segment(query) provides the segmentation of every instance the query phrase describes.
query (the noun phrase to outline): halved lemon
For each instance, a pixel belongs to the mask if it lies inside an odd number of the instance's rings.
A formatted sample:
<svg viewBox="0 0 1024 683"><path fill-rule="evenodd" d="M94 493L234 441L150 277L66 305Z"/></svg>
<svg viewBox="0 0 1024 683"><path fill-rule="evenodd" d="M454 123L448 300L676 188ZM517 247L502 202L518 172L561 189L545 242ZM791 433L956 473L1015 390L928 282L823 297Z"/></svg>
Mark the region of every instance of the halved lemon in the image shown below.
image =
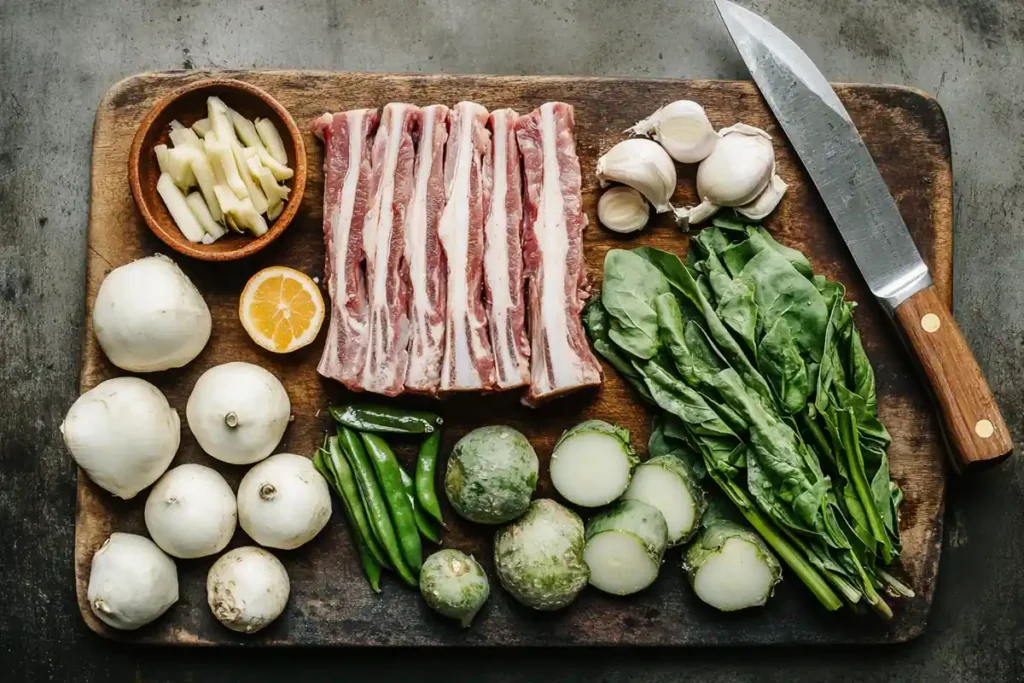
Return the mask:
<svg viewBox="0 0 1024 683"><path fill-rule="evenodd" d="M325 312L324 300L318 287L310 277L292 268L281 266L273 266L261 270L250 279L243 290L239 306L239 316L244 329L257 344L270 351L278 353L289 353L310 344L316 337L321 327Z"/></svg>

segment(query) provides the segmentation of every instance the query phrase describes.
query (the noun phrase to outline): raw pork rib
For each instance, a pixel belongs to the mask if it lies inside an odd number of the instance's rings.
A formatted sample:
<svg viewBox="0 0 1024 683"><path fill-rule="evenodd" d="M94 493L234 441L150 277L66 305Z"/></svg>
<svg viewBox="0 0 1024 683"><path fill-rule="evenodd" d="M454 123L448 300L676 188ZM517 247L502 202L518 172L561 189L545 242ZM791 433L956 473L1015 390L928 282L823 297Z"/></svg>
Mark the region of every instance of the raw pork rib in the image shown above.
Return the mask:
<svg viewBox="0 0 1024 683"><path fill-rule="evenodd" d="M439 385L445 334L445 265L438 234L438 223L445 199L443 156L447 133L448 106L433 105L424 108L415 167L415 182L413 194L406 217L405 257L409 267L410 291L409 313L411 329L408 370L405 379L405 387L408 391L435 393Z"/></svg>
<svg viewBox="0 0 1024 683"><path fill-rule="evenodd" d="M408 362L409 323L408 316L408 269L405 259L405 218L408 205L413 193L415 152L413 133L422 117L422 111L416 106L400 103L390 103L384 109L372 149L370 201L364 224L364 247L366 259L368 305L369 309L366 354L361 383L365 390L391 396L402 393Z"/></svg>
<svg viewBox="0 0 1024 683"><path fill-rule="evenodd" d="M318 368L319 373L354 389L358 389L363 366L366 337L367 303L364 276L363 225L368 203L371 141L378 119L376 110L362 109L343 113L323 114L312 123L313 132L325 143L325 180L323 224L326 250L325 272L331 301L331 311L327 340Z"/></svg>
<svg viewBox="0 0 1024 683"><path fill-rule="evenodd" d="M601 369L587 343L580 317L581 310L587 295L582 248L582 233L587 221L582 211L581 174L573 136L574 122L572 105L550 101L516 121L516 131L525 171L524 260L528 285L531 349L531 383L524 401L529 405L581 387L600 384Z"/></svg>
<svg viewBox="0 0 1024 683"><path fill-rule="evenodd" d="M487 294L487 311L490 339L493 349L498 389L507 389L523 386L529 382L529 348L525 328L525 308L521 233L522 221L522 198L520 162L514 127L518 114L509 108L491 112L488 124L492 133L492 153L485 160L492 182L485 232L484 278Z"/></svg>
<svg viewBox="0 0 1024 683"><path fill-rule="evenodd" d="M484 217L490 183L484 158L489 154L490 142L486 126L488 111L480 105L472 102L460 102L451 111L444 169L446 202L440 221L440 238L447 260L446 338L440 385L440 391L466 391L490 389L495 385L494 364L487 332L487 322L483 299Z"/></svg>

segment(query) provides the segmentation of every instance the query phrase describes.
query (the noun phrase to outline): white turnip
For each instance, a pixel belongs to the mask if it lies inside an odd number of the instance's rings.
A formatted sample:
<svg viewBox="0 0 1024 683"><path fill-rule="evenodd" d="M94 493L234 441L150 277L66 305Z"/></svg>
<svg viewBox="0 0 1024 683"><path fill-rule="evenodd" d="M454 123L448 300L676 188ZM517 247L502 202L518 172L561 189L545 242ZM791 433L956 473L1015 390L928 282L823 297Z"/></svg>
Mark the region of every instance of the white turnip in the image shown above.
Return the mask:
<svg viewBox="0 0 1024 683"><path fill-rule="evenodd" d="M181 367L193 360L204 348L210 336L212 323L209 310L202 296L186 275L168 257L158 254L128 263L111 271L101 284L93 309L93 328L100 346L110 361L119 368L134 372L151 372Z"/></svg>
<svg viewBox="0 0 1024 683"><path fill-rule="evenodd" d="M308 458L290 453L281 453L270 457L253 467L243 478L238 489L237 501L239 521L243 529L254 541L262 546L286 550L296 548L308 542L320 532L330 517L332 508L328 485Z"/></svg>
<svg viewBox="0 0 1024 683"><path fill-rule="evenodd" d="M114 532L93 556L87 593L87 600L94 614L106 624L121 630L134 630L154 621L178 600L178 581L175 563L150 540L138 535Z"/></svg>
<svg viewBox="0 0 1024 683"><path fill-rule="evenodd" d="M157 480L169 466L178 448L180 437L180 425L178 416L158 389L144 380L132 377L120 377L105 381L79 397L69 410L60 428L65 444L76 462L94 483L118 497L130 499Z"/></svg>
<svg viewBox="0 0 1024 683"><path fill-rule="evenodd" d="M290 419L290 401L282 384L273 374L258 366L243 362L229 362L210 368L197 381L186 405L186 416L189 427L204 451L216 459L232 464L251 464L269 456L282 438Z"/></svg>
<svg viewBox="0 0 1024 683"><path fill-rule="evenodd" d="M289 577L283 565L274 555L263 549L249 546L233 549L222 556L212 565L207 578L207 596L209 606L215 617L229 629L244 633L252 633L260 630L277 618L284 611L290 592Z"/></svg>
<svg viewBox="0 0 1024 683"><path fill-rule="evenodd" d="M198 558L218 553L226 547L235 530L237 519L235 495L223 477L213 469L197 464L184 464L169 470L154 486L147 499L145 509L145 521L148 532L158 546L167 553L178 558Z"/></svg>

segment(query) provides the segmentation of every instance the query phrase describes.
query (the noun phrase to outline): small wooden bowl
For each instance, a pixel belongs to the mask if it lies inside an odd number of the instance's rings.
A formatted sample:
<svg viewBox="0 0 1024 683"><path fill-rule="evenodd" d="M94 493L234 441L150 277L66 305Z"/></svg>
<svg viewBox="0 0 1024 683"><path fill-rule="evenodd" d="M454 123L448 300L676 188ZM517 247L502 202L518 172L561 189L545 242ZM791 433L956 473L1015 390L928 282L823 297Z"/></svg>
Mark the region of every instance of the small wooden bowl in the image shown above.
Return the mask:
<svg viewBox="0 0 1024 683"><path fill-rule="evenodd" d="M145 221L154 234L179 253L205 261L225 261L241 259L257 252L275 240L288 226L296 214L303 195L307 172L305 149L301 134L292 117L280 103L262 89L238 80L216 78L198 81L181 88L160 99L142 121L132 143L129 159L129 179L133 196ZM229 106L251 120L257 117L266 118L274 123L285 145L289 167L294 170L294 177L285 183L291 188L289 198L280 216L272 222L264 235L257 237L231 232L209 245L189 242L177 227L156 189L160 172L153 149L157 144L169 144L169 123L175 119L187 127L207 115L206 99L210 96L218 96Z"/></svg>

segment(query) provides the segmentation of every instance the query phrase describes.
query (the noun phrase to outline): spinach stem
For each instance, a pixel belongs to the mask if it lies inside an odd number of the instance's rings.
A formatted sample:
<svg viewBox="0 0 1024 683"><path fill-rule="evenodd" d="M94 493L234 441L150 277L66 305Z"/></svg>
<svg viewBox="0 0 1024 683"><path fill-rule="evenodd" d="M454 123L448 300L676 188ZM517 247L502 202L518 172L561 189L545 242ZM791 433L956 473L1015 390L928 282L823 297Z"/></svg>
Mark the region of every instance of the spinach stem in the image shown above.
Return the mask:
<svg viewBox="0 0 1024 683"><path fill-rule="evenodd" d="M839 410L838 414L840 427L845 433L843 438L847 461L848 470L853 481L854 487L863 506L874 538L881 544L885 563L891 562L892 554L888 542L887 536L865 475L862 455L856 425L852 416L847 410Z"/></svg>

